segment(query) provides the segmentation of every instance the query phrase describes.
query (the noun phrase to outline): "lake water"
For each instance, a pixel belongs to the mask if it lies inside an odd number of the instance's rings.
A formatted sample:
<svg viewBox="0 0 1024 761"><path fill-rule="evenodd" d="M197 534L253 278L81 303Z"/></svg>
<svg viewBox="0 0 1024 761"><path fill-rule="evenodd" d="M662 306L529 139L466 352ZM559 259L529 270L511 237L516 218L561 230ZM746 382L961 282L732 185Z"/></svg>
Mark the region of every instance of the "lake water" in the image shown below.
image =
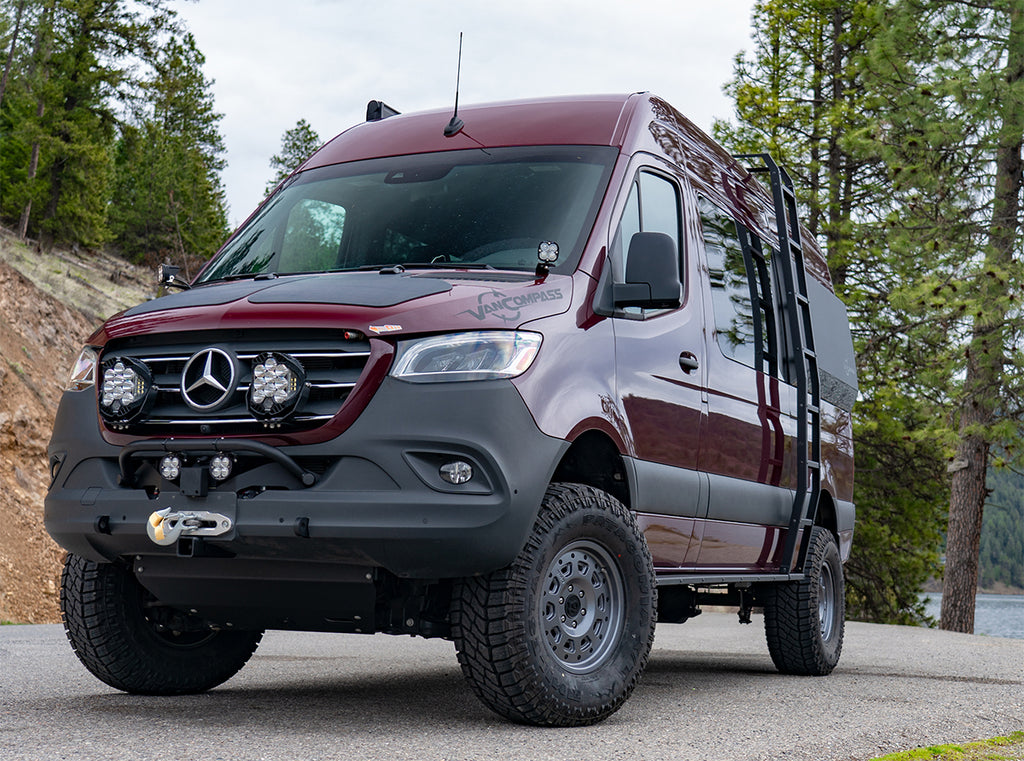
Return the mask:
<svg viewBox="0 0 1024 761"><path fill-rule="evenodd" d="M1012 595L978 594L976 598L975 623L975 634L992 636L1024 639L1024 596ZM941 594L925 594L927 613L938 621L941 607Z"/></svg>

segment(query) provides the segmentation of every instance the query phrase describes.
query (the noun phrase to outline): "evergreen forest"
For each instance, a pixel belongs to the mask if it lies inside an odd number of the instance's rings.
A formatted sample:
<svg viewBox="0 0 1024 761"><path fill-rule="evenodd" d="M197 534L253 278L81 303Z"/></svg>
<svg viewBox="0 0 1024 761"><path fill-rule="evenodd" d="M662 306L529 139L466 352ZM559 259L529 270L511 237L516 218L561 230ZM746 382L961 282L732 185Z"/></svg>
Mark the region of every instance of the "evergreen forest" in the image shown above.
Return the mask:
<svg viewBox="0 0 1024 761"><path fill-rule="evenodd" d="M220 178L224 147L209 81L203 74L205 58L166 0L8 0L0 4L0 218L23 239L39 240L43 246L109 247L136 261L159 258L181 262L210 257L228 234L224 194Z"/></svg>
<svg viewBox="0 0 1024 761"><path fill-rule="evenodd" d="M734 153L770 152L791 170L805 223L825 251L836 290L847 304L855 336L861 390L855 416L857 531L846 582L850 617L893 624L923 621L920 593L930 579L943 578L942 628L971 632L977 588L1024 589L1024 362L1022 190L1024 183L1024 0L757 0L747 49L737 54L732 77L724 86L736 111L714 127L714 136ZM211 256L228 233L221 173L225 148L203 54L167 0L0 0L0 225L39 245L111 249L134 261L196 263ZM269 190L319 144L320 139L301 119L282 139L282 154L270 159ZM685 94L660 93L685 111Z"/></svg>

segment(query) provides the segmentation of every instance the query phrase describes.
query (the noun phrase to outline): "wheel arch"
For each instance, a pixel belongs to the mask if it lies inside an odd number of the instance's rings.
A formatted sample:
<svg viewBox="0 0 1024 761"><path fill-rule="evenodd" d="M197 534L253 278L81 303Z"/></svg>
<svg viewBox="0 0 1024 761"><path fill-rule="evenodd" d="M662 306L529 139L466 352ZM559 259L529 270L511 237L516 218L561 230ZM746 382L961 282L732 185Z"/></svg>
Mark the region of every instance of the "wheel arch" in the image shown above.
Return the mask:
<svg viewBox="0 0 1024 761"><path fill-rule="evenodd" d="M828 530L835 538L838 546L840 540L837 512L835 502L831 494L827 491L823 489L820 493L816 515L815 524Z"/></svg>
<svg viewBox="0 0 1024 761"><path fill-rule="evenodd" d="M614 497L627 507L631 508L630 488L627 470L621 454L612 438L600 430L589 429L576 436L556 467L552 478L552 482L568 482L588 485L606 492Z"/></svg>

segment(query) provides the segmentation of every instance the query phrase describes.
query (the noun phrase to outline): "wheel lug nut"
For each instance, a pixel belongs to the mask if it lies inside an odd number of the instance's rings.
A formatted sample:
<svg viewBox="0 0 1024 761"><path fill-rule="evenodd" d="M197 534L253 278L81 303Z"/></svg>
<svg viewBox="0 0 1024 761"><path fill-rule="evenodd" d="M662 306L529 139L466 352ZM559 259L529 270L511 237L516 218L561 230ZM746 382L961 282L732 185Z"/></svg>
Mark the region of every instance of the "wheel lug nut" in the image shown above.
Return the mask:
<svg viewBox="0 0 1024 761"><path fill-rule="evenodd" d="M567 588L569 592L572 592L574 588L573 589L573 585L569 584Z"/></svg>
<svg viewBox="0 0 1024 761"><path fill-rule="evenodd" d="M584 608L583 607L580 611L580 615L586 615L586 609Z"/></svg>
<svg viewBox="0 0 1024 761"><path fill-rule="evenodd" d="M572 621L570 625L571 625L571 627L575 628L577 627L577 623L576 621Z"/></svg>
<svg viewBox="0 0 1024 761"><path fill-rule="evenodd" d="M562 615L560 618L560 621L564 623L566 620L566 616Z"/></svg>
<svg viewBox="0 0 1024 761"><path fill-rule="evenodd" d="M564 602L564 598L560 597L558 599L558 604L563 604Z"/></svg>
<svg viewBox="0 0 1024 761"><path fill-rule="evenodd" d="M581 589L578 594L579 597L582 598L584 597L584 593Z"/></svg>

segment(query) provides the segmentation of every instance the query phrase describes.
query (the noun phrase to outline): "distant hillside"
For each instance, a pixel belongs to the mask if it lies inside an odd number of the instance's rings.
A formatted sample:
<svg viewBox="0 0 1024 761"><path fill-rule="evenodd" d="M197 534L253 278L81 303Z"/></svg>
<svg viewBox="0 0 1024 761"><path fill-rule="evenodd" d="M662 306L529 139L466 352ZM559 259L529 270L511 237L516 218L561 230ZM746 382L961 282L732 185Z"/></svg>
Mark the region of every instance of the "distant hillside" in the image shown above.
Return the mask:
<svg viewBox="0 0 1024 761"><path fill-rule="evenodd" d="M992 490L984 510L980 555L980 587L998 592L1024 589L1024 475L1007 470L992 470L988 476L988 487Z"/></svg>

